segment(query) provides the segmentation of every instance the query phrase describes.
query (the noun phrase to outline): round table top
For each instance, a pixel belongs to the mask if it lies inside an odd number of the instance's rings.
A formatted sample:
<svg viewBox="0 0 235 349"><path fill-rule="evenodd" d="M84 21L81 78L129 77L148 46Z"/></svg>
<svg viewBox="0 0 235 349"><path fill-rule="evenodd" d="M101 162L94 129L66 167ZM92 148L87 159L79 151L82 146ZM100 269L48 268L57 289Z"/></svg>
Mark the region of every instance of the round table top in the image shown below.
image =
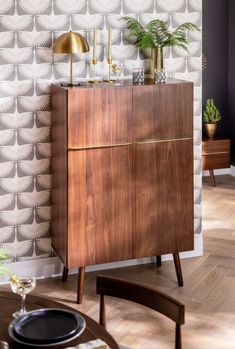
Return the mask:
<svg viewBox="0 0 235 349"><path fill-rule="evenodd" d="M26 306L28 311L43 308L61 308L76 311L83 316L86 322L86 327L83 333L75 340L65 344L61 344L56 346L50 347L50 349L63 348L73 346L93 340L98 339L98 338L102 340L112 349L118 349L119 347L113 338L104 328L91 318L73 308L47 298L42 297L34 295L26 295ZM0 340L8 342L10 349L22 348L22 345L15 342L11 339L8 333L8 327L13 319L12 314L20 308L20 296L17 295L11 292L0 291ZM23 348L33 348L24 344ZM46 349L46 345L42 347Z"/></svg>

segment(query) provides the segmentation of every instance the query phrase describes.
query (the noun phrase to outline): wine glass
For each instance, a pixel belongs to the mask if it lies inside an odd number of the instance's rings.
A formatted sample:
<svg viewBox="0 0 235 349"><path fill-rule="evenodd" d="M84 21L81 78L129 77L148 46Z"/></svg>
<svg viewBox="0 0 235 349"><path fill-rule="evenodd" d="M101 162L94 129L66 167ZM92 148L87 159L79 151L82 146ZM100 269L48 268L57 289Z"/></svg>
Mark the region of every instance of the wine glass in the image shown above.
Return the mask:
<svg viewBox="0 0 235 349"><path fill-rule="evenodd" d="M117 79L114 85L117 86L119 86L124 85L120 82L120 78L122 71L123 73L124 67L122 64L118 65L117 64L113 64L112 67L113 72L117 74Z"/></svg>
<svg viewBox="0 0 235 349"><path fill-rule="evenodd" d="M26 294L30 292L35 288L36 284L35 278L27 276L11 276L10 281L11 290L15 293L20 295L21 297L21 309L13 314L13 317L17 318L18 317L27 313L27 311L25 305Z"/></svg>

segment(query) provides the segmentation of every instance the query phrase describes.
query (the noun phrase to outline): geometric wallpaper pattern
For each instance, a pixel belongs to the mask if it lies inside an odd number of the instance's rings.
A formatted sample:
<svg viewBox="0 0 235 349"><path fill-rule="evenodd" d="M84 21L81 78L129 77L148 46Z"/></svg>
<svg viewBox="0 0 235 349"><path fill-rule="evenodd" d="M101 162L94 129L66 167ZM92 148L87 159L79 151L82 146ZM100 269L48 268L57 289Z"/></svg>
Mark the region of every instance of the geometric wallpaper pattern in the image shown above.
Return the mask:
<svg viewBox="0 0 235 349"><path fill-rule="evenodd" d="M10 252L12 261L25 260L53 256L50 237L51 219L51 112L50 98L51 82L69 79L69 57L65 55L52 55L52 43L55 38L70 30L76 31L87 37L91 47L91 52L75 57L74 76L80 80L88 80L92 73L91 61L93 29L97 28L97 53L98 57L97 72L101 77L107 75L107 29L112 27L112 53L114 62L122 62L124 66L124 77L129 78L134 65L143 65L147 74L150 64L150 50L140 50L131 45L120 17L126 15L134 17L144 24L155 18L167 20L173 28L184 22L189 21L201 27L202 0L31 0L0 0L0 245ZM169 76L193 81L195 85L194 102L194 166L195 234L201 234L201 87L202 82L201 65L201 32L189 32L188 36L190 47L188 53L178 48L164 49L166 71Z"/></svg>

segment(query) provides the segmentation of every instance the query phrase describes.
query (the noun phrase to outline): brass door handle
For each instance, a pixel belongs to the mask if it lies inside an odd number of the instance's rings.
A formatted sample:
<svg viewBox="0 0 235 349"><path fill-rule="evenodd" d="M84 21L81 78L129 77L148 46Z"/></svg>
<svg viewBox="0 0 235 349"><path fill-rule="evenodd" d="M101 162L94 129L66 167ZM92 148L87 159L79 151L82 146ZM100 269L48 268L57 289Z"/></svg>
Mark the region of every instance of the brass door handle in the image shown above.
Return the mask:
<svg viewBox="0 0 235 349"><path fill-rule="evenodd" d="M96 149L111 148L116 147L120 147L127 146L133 144L130 142L126 142L124 143L108 144L98 145L82 146L81 147L77 146L73 146L67 147L67 150L75 150L73 151L79 150L83 150Z"/></svg>
<svg viewBox="0 0 235 349"><path fill-rule="evenodd" d="M138 145L144 144L159 143L175 141L181 141L190 140L194 138L192 137L186 137L182 138L178 138L164 139L158 139L150 140L136 141L132 143Z"/></svg>
<svg viewBox="0 0 235 349"><path fill-rule="evenodd" d="M67 147L67 150L72 151L84 150L95 149L111 148L116 147L120 147L132 145L150 144L153 143L160 143L174 141L181 141L194 139L191 137L183 137L185 138L181 138L161 139L145 140L130 142L119 143L107 144L96 145L82 146L71 146Z"/></svg>
<svg viewBox="0 0 235 349"><path fill-rule="evenodd" d="M225 154L229 154L229 151L222 151L220 152L203 152L202 154L203 156L210 155L216 155Z"/></svg>

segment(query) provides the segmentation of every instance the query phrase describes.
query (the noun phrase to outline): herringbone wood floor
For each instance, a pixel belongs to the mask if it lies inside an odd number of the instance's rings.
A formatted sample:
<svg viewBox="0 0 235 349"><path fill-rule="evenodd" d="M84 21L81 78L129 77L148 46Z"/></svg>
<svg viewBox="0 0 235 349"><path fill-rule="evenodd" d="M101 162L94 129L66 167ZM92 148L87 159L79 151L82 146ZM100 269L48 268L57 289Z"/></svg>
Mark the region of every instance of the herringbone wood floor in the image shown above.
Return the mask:
<svg viewBox="0 0 235 349"><path fill-rule="evenodd" d="M216 176L217 188L211 188L209 178L203 179L203 218L204 252L203 257L182 260L182 266L185 285L182 289L177 286L173 262L164 262L161 268L156 268L154 264L136 266L107 271L105 273L122 276L134 280L140 280L157 288L169 294L184 303L186 307L186 322L182 330L184 349L235 349L235 178L228 176ZM143 348L148 349L158 348L163 349L174 348L174 323L140 306L110 298L107 303L107 315L108 329L118 342L135 349ZM76 275L71 275L66 283L62 283L59 278L39 280L35 292L54 298L86 313L98 321L98 298L95 293L95 281L96 273L86 273L86 280L84 300L82 305L77 305L73 302L76 298Z"/></svg>

